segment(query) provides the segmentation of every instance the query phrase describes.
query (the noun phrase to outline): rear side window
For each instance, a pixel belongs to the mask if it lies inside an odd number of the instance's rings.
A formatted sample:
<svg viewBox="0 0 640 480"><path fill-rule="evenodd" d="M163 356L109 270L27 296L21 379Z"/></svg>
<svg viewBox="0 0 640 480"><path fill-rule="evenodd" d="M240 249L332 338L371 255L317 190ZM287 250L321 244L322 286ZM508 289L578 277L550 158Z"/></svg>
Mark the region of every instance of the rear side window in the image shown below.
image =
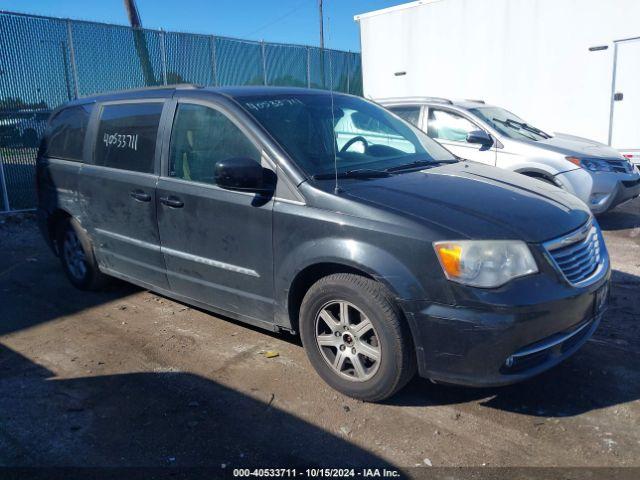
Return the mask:
<svg viewBox="0 0 640 480"><path fill-rule="evenodd" d="M45 138L46 143L45 156L53 157L75 161L82 161L83 149L84 140L87 126L91 112L92 104L64 108L53 117L48 127Z"/></svg>
<svg viewBox="0 0 640 480"><path fill-rule="evenodd" d="M153 173L157 134L163 103L134 103L110 105L105 105L102 110L95 150L95 164L97 165L145 173Z"/></svg>
<svg viewBox="0 0 640 480"><path fill-rule="evenodd" d="M415 126L418 126L419 119L420 113L420 106L401 106L399 107L393 107L389 109L394 113Z"/></svg>
<svg viewBox="0 0 640 480"><path fill-rule="evenodd" d="M171 140L169 170L169 176L202 183L214 184L214 171L216 162L236 157L250 158L260 164L260 151L232 121L219 111L202 105L190 104L179 104L174 123Z"/></svg>

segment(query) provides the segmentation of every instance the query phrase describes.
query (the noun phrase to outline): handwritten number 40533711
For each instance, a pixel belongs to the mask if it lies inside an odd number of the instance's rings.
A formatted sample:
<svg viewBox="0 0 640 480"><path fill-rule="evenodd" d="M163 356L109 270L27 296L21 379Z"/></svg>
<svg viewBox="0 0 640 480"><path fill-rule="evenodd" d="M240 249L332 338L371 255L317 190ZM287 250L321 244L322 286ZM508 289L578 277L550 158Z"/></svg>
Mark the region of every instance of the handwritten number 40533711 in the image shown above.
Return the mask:
<svg viewBox="0 0 640 480"><path fill-rule="evenodd" d="M105 133L103 137L103 141L106 147L113 147L123 149L129 149L137 151L138 139L138 134L122 134L115 132L117 133Z"/></svg>

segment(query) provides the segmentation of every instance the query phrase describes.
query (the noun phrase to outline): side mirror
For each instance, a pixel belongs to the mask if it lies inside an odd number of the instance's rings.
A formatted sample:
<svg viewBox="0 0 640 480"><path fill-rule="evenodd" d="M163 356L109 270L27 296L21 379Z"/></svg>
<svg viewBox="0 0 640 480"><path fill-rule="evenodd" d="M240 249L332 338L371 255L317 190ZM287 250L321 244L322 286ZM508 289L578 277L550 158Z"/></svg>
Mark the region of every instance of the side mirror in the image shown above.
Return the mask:
<svg viewBox="0 0 640 480"><path fill-rule="evenodd" d="M481 145L480 151L483 151L488 149L494 145L494 141L492 137L483 130L477 130L468 133L466 137L466 142L468 143Z"/></svg>
<svg viewBox="0 0 640 480"><path fill-rule="evenodd" d="M216 162L214 174L216 185L226 189L262 193L268 193L273 192L275 185L275 173L268 169L264 168L254 160L246 157L234 157Z"/></svg>

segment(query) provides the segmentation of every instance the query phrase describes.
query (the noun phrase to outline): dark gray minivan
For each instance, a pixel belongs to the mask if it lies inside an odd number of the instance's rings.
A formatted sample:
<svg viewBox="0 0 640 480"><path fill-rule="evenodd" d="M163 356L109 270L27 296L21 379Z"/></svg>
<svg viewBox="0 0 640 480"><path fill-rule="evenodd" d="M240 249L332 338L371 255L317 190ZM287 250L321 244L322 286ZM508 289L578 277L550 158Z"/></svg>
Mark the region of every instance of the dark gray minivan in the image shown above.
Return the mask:
<svg viewBox="0 0 640 480"><path fill-rule="evenodd" d="M256 87L208 89L188 85L147 89L88 97L67 104L53 112L37 159L39 226L59 258L70 281L80 289L98 289L108 277L117 277L184 302L272 330L299 332L311 363L326 383L349 396L372 401L385 399L401 388L415 373L438 382L478 386L509 384L542 372L571 355L592 335L605 311L610 274L609 258L599 226L583 203L562 190L515 173L458 159L401 118L362 98L316 90Z"/></svg>

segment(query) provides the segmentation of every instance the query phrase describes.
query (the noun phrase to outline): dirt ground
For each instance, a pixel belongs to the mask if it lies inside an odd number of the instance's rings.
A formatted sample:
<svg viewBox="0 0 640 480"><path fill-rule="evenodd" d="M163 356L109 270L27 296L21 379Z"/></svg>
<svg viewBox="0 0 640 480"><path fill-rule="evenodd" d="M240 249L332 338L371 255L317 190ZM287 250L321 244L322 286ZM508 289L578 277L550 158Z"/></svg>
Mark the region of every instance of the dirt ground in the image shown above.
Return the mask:
<svg viewBox="0 0 640 480"><path fill-rule="evenodd" d="M482 390L439 386L417 378L404 390L385 404L369 404L346 398L327 387L310 367L299 341L288 334L272 334L201 311L119 282L103 293L82 293L69 285L56 258L47 250L31 219L0 216L0 466L214 466L228 469L246 466L365 466L384 465L400 468L425 466L640 466L640 204L637 200L601 218L614 269L612 298L609 311L595 336L572 358L551 371L519 385ZM266 359L266 350L276 350L280 356Z"/></svg>

